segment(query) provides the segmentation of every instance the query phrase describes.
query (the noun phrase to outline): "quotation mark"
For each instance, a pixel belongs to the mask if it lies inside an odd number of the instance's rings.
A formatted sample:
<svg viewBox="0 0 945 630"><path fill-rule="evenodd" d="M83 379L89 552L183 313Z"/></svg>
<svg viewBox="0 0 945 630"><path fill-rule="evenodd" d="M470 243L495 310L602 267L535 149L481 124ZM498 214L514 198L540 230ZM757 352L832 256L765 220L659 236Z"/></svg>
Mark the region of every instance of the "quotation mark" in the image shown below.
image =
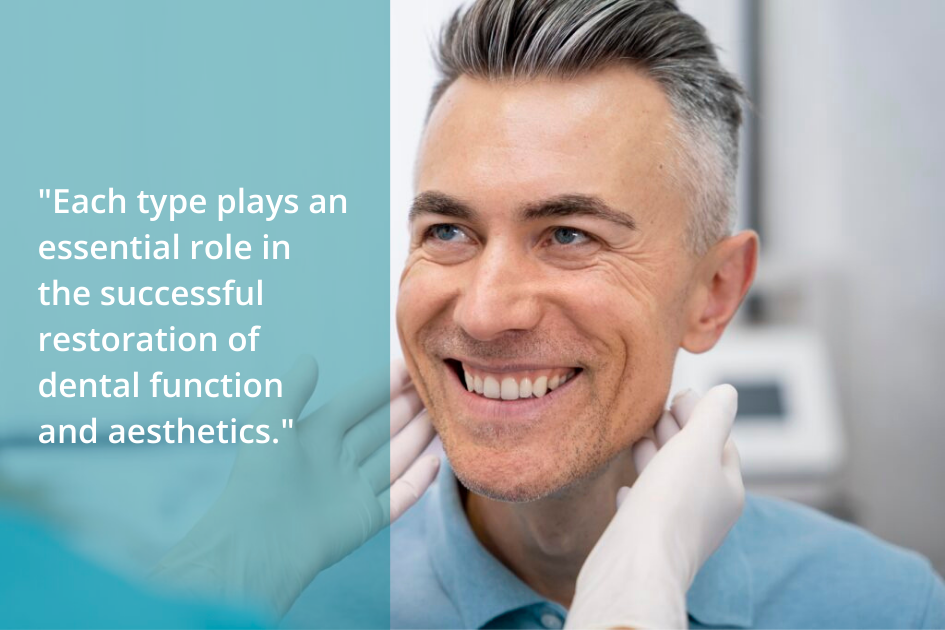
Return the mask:
<svg viewBox="0 0 945 630"><path fill-rule="evenodd" d="M51 198L50 191L50 189L41 189L40 188L39 193L40 198Z"/></svg>
<svg viewBox="0 0 945 630"><path fill-rule="evenodd" d="M283 426L283 428L292 428L293 426L293 419L284 419L282 420Z"/></svg>

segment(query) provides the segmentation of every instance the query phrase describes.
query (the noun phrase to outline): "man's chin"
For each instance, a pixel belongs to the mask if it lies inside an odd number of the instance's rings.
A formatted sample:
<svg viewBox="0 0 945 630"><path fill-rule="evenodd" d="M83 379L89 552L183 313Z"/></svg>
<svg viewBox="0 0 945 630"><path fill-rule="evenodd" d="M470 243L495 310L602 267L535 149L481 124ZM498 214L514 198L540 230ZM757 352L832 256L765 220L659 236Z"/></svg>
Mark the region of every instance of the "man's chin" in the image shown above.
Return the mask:
<svg viewBox="0 0 945 630"><path fill-rule="evenodd" d="M505 502L520 503L535 501L552 496L570 486L577 481L577 476L568 474L565 467L543 465L530 461L528 457L519 457L510 455L498 456L491 454L468 452L456 453L447 447L446 450L453 472L462 485L471 492L489 499Z"/></svg>
<svg viewBox="0 0 945 630"><path fill-rule="evenodd" d="M492 500L513 503L522 503L536 501L546 497L553 493L553 489L541 488L529 483L520 483L517 479L514 483L502 482L492 479L483 480L473 476L466 475L454 467L453 471L457 478L468 491Z"/></svg>

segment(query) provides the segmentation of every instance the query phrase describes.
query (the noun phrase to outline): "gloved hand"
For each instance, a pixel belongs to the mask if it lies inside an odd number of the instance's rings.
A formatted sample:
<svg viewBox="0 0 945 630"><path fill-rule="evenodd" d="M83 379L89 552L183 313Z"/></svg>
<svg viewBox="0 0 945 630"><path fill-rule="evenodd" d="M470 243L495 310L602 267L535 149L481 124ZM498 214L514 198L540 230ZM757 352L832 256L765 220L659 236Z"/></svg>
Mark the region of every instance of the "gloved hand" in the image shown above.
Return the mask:
<svg viewBox="0 0 945 630"><path fill-rule="evenodd" d="M303 419L294 421L292 428L283 428L283 419L297 419L316 386L318 370L313 358L301 358L283 381L283 397L268 399L255 411L250 423L269 425L272 442L264 444L241 444L228 483L220 497L187 535L158 565L151 577L202 595L262 605L281 617L316 575L354 550L408 509L434 480L440 460L436 456L418 458L435 434L402 362L391 363L390 370L365 379Z"/></svg>
<svg viewBox="0 0 945 630"><path fill-rule="evenodd" d="M727 384L712 389L700 400L691 391L679 395L654 428L655 441L646 437L633 446L633 459L639 475L633 486L619 490L617 513L589 555L577 578L576 591L565 627L579 629L620 628L687 628L686 594L698 570L721 543L740 515L745 501L738 452L729 437L737 408L737 391Z"/></svg>

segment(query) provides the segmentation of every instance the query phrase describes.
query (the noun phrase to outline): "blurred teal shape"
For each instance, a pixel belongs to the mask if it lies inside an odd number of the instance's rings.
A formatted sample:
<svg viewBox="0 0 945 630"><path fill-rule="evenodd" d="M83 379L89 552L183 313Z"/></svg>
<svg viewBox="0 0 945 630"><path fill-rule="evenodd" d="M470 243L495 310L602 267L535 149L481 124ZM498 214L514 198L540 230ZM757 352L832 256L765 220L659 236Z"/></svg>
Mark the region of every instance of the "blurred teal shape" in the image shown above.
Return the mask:
<svg viewBox="0 0 945 630"><path fill-rule="evenodd" d="M271 609L280 619L317 574L357 549L387 525L390 519L390 447L391 408L390 375L387 369L370 374L305 418L299 418L318 381L318 366L312 357L302 357L283 379L284 397L267 400L252 414L252 425L268 425L273 443L242 444L225 490L209 511L177 546L158 564L154 578L176 586L236 602L251 601ZM412 419L423 408L418 396L411 391L400 415Z"/></svg>
<svg viewBox="0 0 945 630"><path fill-rule="evenodd" d="M245 422L260 400L241 398L151 398L148 380L158 370L168 379L236 377L262 379L279 375L299 352L317 355L324 372L310 405L312 410L367 373L387 370L389 346L389 145L389 6L379 3L319 2L138 2L89 1L0 2L0 83L8 97L0 100L0 197L6 220L0 251L3 296L0 315L6 333L0 336L0 441L36 440L41 423L85 425L95 416L100 432L97 449L81 445L43 452L50 457L79 450L91 460L109 461L108 429L112 424L189 423ZM40 333L168 331L172 325L179 332L215 332L218 352L39 352ZM103 306L98 301L100 287L219 286L231 279L239 286L265 286L262 307ZM180 237L181 260L44 260L37 251L43 241L173 240ZM125 474L119 459L106 489L87 486L86 510L123 516L118 526L139 527L138 504L162 499L144 496L173 473L171 460L150 479ZM58 378L129 378L138 371L143 389L139 398L42 398L36 385L55 371ZM50 188L92 196L113 190L126 198L126 214L58 214L37 192ZM296 214L232 214L219 221L215 206L219 195L237 195L242 187L248 195L299 195ZM137 208L137 194L205 196L208 212L152 221ZM65 602L57 613L38 609L37 621L3 616L23 609L0 607L0 625L107 626L110 618L83 618L85 608ZM362 598L378 603L389 599L389 556L380 550L360 567ZM251 242L252 260L189 260L190 241L227 240ZM90 306L40 306L36 287L53 282L90 288ZM347 214L310 214L311 195L345 194ZM231 332L248 333L256 324L262 327L256 351L231 352L225 345ZM56 571L15 592L28 607L41 600ZM288 240L292 257L264 260L259 256L265 241ZM6 542L0 539L0 582L16 582L19 565L8 562ZM143 545L181 536L176 530L159 536L144 529L126 532ZM84 532L90 547L119 546L104 533ZM154 626L201 625L160 616ZM386 606L378 606L374 627L388 627ZM105 615L114 597L88 598ZM158 506L172 517L182 506L169 501ZM50 564L61 554L43 541ZM374 549L386 546L386 536L378 536ZM113 626L148 626L116 620Z"/></svg>
<svg viewBox="0 0 945 630"><path fill-rule="evenodd" d="M184 421L193 425L243 419L260 401L246 398L151 398L150 377L159 370L167 379L270 378L282 372L300 352L316 355L325 371L316 397L326 401L337 387L389 362L389 6L373 2L137 2L95 1L0 2L0 82L7 97L0 100L0 194L5 220L0 251L2 282L0 353L0 436L36 437L42 423L86 425L94 416L105 437L110 426ZM177 333L215 333L217 352L75 352L39 351L40 333L169 332L172 325ZM231 279L240 287L264 286L262 306L102 306L101 287L176 287L221 286ZM172 241L176 233L180 244L179 260L45 260L38 253L42 241ZM58 378L140 378L140 398L40 397L37 385L55 370ZM125 197L126 214L54 214L54 202L39 197L39 189L69 189L68 196L106 194L111 189ZM298 195L296 213L228 214L218 221L218 196L239 196L239 190L263 196ZM204 195L206 214L185 213L169 220L138 212L138 193L153 195ZM251 259L190 260L191 241L226 241L250 243ZM89 306L41 306L38 287L53 283L90 289ZM312 214L313 195L345 195L346 214ZM232 333L246 334L261 325L255 351L231 352L226 341ZM272 260L273 241L288 241L291 257ZM267 240L271 257L262 258Z"/></svg>
<svg viewBox="0 0 945 630"><path fill-rule="evenodd" d="M2 564L0 571L0 628L265 628L259 614L181 598L155 591L152 587L134 583L109 572L74 552L41 523L8 505L0 505L0 541Z"/></svg>

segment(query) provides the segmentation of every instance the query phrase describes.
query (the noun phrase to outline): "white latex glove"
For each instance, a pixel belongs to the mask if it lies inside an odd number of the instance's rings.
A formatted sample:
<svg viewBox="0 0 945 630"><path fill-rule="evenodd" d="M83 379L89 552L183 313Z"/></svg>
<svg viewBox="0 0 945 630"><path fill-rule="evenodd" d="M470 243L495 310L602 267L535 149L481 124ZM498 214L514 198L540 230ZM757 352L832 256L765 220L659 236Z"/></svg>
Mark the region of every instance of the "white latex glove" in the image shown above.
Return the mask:
<svg viewBox="0 0 945 630"><path fill-rule="evenodd" d="M738 452L729 437L737 408L737 391L727 384L711 389L701 400L689 391L678 396L654 429L656 440L645 438L633 446L633 457L639 476L631 488L620 488L617 513L585 562L577 578L576 591L565 627L577 629L622 628L687 628L686 595L699 568L719 546L740 515L745 501Z"/></svg>
<svg viewBox="0 0 945 630"><path fill-rule="evenodd" d="M269 435L279 443L241 444L226 488L207 513L158 565L151 577L204 596L262 605L281 617L317 574L352 552L416 502L435 477L440 462L437 456L418 457L433 438L434 430L402 362L392 363L389 370L365 379L303 419L293 421L293 428L283 428L283 419L297 419L317 383L318 368L311 356L299 360L283 381L283 397L268 399L254 413L250 423L270 425Z"/></svg>

